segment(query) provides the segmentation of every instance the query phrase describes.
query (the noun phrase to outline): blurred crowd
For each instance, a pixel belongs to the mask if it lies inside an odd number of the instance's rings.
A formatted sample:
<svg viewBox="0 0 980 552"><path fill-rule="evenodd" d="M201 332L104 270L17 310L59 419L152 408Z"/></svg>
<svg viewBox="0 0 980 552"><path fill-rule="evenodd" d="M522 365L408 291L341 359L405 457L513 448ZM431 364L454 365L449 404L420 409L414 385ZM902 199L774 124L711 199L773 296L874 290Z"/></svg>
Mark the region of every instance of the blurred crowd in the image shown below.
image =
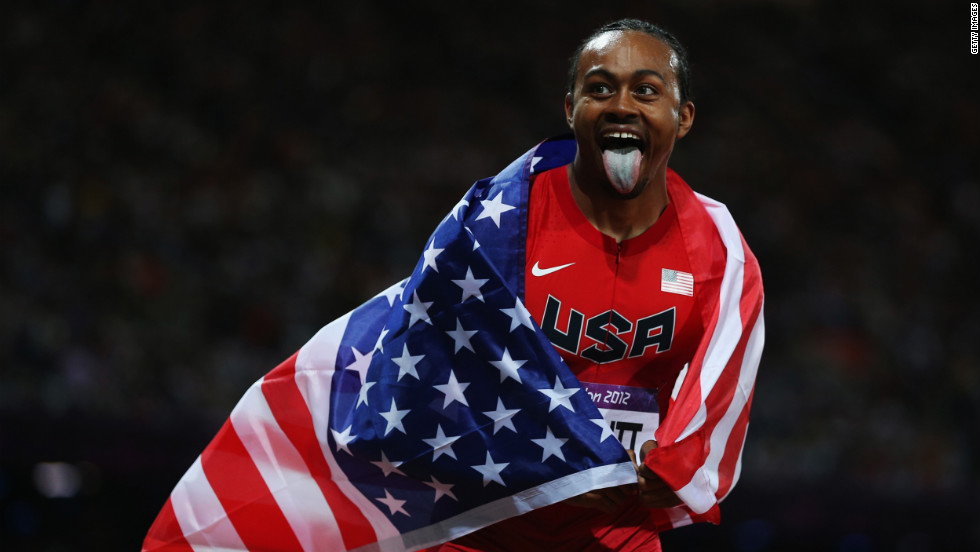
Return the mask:
<svg viewBox="0 0 980 552"><path fill-rule="evenodd" d="M494 174L541 139L566 131L562 110L567 56L582 37L607 20L633 14L664 24L688 46L694 70L696 117L693 133L678 144L671 164L695 189L726 203L763 266L767 344L759 374L740 484L723 514L740 521L729 549L766 551L833 527L835 550L938 550L946 542L978 545L976 496L980 490L980 324L977 277L980 258L980 73L968 50L968 9L926 11L909 2L861 8L844 2L631 2L602 8L544 0L523 1L520 10L424 2L274 5L182 2L154 3L57 1L9 2L0 7L0 486L0 539L28 549L66 549L56 527L93 504L126 527L71 522L88 541L134 548L173 486L251 383L295 351L323 325L410 273L430 232L474 180ZM79 494L51 492L52 468L68 465ZM960 528L960 535L932 532L931 525Z"/></svg>

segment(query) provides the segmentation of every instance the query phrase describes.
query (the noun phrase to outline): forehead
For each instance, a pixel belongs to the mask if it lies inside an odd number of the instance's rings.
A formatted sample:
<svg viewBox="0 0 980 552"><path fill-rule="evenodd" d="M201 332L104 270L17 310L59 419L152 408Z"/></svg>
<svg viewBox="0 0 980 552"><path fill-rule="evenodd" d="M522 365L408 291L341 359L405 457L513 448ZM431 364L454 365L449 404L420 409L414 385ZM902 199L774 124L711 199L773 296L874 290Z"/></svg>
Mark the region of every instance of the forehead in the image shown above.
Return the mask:
<svg viewBox="0 0 980 552"><path fill-rule="evenodd" d="M675 52L661 40L644 32L630 31L610 31L597 36L587 44L580 55L577 71L578 79L595 68L617 73L630 74L643 70L655 70L669 80L675 80L679 61Z"/></svg>

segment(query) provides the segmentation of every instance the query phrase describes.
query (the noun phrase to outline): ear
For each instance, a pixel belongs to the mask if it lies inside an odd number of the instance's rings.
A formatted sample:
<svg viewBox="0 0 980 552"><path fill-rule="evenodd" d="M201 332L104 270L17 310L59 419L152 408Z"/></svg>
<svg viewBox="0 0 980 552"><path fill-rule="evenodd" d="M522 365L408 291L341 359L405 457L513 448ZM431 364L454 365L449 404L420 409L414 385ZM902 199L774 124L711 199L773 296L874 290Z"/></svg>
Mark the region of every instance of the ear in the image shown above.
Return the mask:
<svg viewBox="0 0 980 552"><path fill-rule="evenodd" d="M567 93L564 100L564 105L566 120L570 128L572 125L572 118L574 107L572 93Z"/></svg>
<svg viewBox="0 0 980 552"><path fill-rule="evenodd" d="M677 137L679 139L684 137L690 130L693 124L695 109L693 102L688 101L680 107Z"/></svg>

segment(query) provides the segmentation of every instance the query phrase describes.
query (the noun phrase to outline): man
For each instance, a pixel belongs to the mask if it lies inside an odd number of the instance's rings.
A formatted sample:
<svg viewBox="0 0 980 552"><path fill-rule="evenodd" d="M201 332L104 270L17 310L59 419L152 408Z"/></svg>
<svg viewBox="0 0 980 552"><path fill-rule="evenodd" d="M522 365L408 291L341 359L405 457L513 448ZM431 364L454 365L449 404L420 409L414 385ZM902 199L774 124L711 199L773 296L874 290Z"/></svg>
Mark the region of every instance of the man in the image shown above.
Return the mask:
<svg viewBox="0 0 980 552"><path fill-rule="evenodd" d="M527 243L526 305L566 362L599 403L609 390L628 388L632 396L653 395L662 407L650 417L666 413L675 382L709 329L695 290L675 286L678 273L688 279L699 271L689 254L711 255L719 243L706 243L704 249L693 251L679 219L690 215L677 209L703 209L667 164L675 143L691 130L695 109L690 99L688 63L683 49L674 37L649 23L625 19L605 26L586 40L573 57L564 109L578 148L571 164L539 174L531 187ZM647 455L658 445L652 438L638 446L637 485L601 489L502 522L437 548L441 550L660 550L652 509L675 508L683 503L656 472L673 471L671 455ZM757 264L745 247L747 278L761 289ZM736 455L730 455L725 484L734 484ZM760 304L750 305L748 315L761 321ZM728 423L745 423L747 405ZM732 366L724 377L738 377L739 366ZM653 435L648 421L646 436Z"/></svg>
<svg viewBox="0 0 980 552"><path fill-rule="evenodd" d="M645 22L625 20L604 27L586 41L574 57L565 111L575 138L545 141L493 178L479 181L435 231L411 277L325 327L303 349L251 387L218 435L175 488L144 542L144 550L188 550L197 545L234 549L291 550L417 549L435 545L444 550L658 550L660 530L699 521L719 522L717 504L735 484L763 336L761 279L757 264L723 205L693 193L667 166L674 143L691 129L694 112L684 51L671 35Z"/></svg>

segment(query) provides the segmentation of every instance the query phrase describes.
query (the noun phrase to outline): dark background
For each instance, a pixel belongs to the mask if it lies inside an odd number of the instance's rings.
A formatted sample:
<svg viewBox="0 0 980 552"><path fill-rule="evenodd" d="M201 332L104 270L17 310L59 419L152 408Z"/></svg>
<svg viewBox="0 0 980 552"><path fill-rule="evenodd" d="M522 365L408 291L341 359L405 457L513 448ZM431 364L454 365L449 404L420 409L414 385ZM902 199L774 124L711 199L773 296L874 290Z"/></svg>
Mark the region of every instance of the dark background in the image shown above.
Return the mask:
<svg viewBox="0 0 980 552"><path fill-rule="evenodd" d="M0 9L0 544L3 550L135 550L170 491L250 384L296 350L323 325L410 272L430 232L474 180L494 174L541 139L566 131L562 109L567 56L585 35L606 21L631 14L663 24L687 44L693 64L697 114L693 132L677 146L672 165L694 188L727 204L761 263L766 287L767 346L760 369L741 482L723 506L723 525L682 528L664 535L665 550L737 550L927 551L980 549L978 255L980 248L980 61L969 52L969 2L711 1L457 3L423 2L280 3L5 1Z"/></svg>

